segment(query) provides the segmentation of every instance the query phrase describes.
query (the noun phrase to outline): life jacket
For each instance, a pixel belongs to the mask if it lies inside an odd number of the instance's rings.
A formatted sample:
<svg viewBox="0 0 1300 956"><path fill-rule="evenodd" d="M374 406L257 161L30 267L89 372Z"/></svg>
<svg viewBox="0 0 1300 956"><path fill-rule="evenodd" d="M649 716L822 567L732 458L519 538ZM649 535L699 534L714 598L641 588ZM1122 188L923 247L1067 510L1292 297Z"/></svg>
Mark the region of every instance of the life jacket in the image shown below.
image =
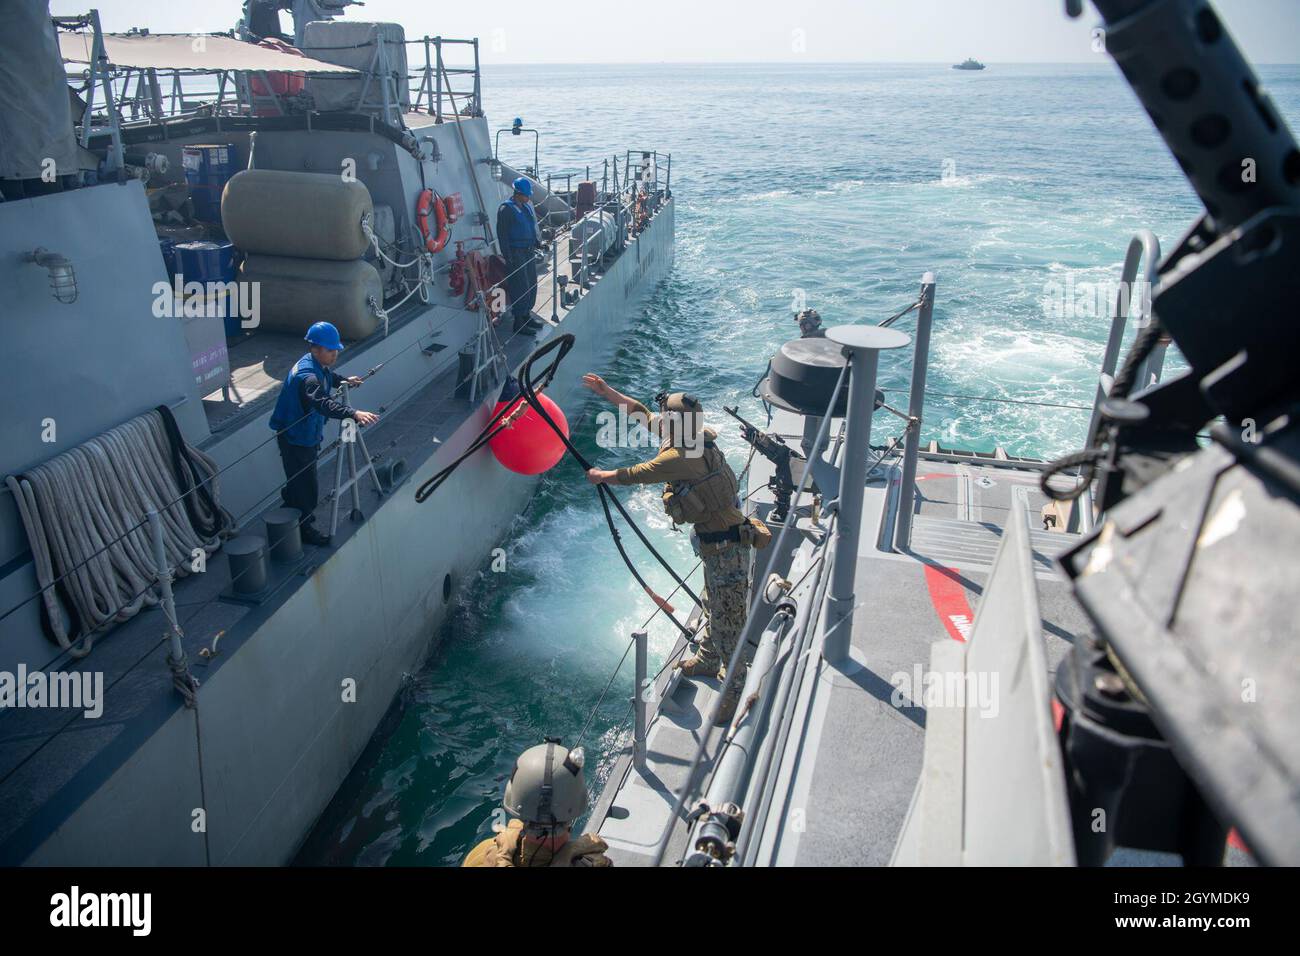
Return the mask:
<svg viewBox="0 0 1300 956"><path fill-rule="evenodd" d="M703 451L699 458L704 464L699 478L675 480L666 484L663 494L663 507L675 524L696 524L737 505L738 485L737 477L715 442L716 434L705 428L703 435Z"/></svg>
<svg viewBox="0 0 1300 956"><path fill-rule="evenodd" d="M539 236L535 214L531 203L526 203L522 206L509 199L501 204L501 209L509 209L510 215L507 219L509 226L507 234L499 237L503 250L511 248L530 248L539 243Z"/></svg>
<svg viewBox="0 0 1300 956"><path fill-rule="evenodd" d="M543 846L535 846L526 851L521 848L523 828L519 820L512 820L505 829L498 832L496 836L479 844L467 857L462 866L469 867L612 867L612 863L604 854L608 847L605 841L593 834L585 834L570 839L553 854Z"/></svg>
<svg viewBox="0 0 1300 956"><path fill-rule="evenodd" d="M307 376L315 375L327 393L330 386L330 374L308 353L297 362L287 375L269 422L270 427L277 432L283 431L286 439L290 444L307 447L314 447L321 444L324 431L325 417L314 410L307 414L300 397L299 380Z"/></svg>

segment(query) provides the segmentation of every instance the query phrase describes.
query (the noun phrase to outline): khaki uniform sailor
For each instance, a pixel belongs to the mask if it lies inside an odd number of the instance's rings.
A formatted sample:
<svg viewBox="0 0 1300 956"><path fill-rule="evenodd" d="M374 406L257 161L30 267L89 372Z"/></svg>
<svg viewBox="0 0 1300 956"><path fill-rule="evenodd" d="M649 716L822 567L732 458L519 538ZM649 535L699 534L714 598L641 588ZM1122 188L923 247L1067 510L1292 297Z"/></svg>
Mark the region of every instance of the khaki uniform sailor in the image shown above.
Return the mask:
<svg viewBox="0 0 1300 956"><path fill-rule="evenodd" d="M614 471L590 470L589 480L624 485L664 482L663 504L675 524L690 524L704 568L705 587L703 597L708 626L695 654L677 665L688 676L723 677L746 622L750 547L765 547L771 535L758 519L747 519L739 507L737 478L716 443L716 432L703 426L703 407L695 398L680 392L657 396L660 413L653 416L643 404L614 390L596 375L584 376L584 385L623 408L629 416L641 414L661 440L659 455L648 461ZM733 677L718 717L720 722L730 721L744 683L746 661L742 655L739 673Z"/></svg>
<svg viewBox="0 0 1300 956"><path fill-rule="evenodd" d="M526 750L517 760L505 790L503 807L514 819L493 837L484 840L473 848L462 863L462 867L609 867L613 863L604 855L609 846L592 833L571 837L571 825L587 808L587 794L583 770L584 755L580 748L570 751L556 738L547 738L545 742Z"/></svg>

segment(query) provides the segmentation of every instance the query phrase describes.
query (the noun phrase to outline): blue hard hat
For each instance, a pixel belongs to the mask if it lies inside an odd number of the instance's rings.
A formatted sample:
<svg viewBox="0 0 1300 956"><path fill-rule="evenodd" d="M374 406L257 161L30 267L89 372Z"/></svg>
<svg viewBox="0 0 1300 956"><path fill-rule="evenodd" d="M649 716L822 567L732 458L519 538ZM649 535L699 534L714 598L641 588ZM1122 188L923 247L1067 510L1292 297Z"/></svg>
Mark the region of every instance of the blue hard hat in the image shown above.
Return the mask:
<svg viewBox="0 0 1300 956"><path fill-rule="evenodd" d="M526 177L522 176L513 181L513 187L515 191L524 195L531 198L532 192L532 182Z"/></svg>
<svg viewBox="0 0 1300 956"><path fill-rule="evenodd" d="M305 335L305 341L317 346L331 350L340 351L344 348L337 328L331 323L322 321L312 324Z"/></svg>

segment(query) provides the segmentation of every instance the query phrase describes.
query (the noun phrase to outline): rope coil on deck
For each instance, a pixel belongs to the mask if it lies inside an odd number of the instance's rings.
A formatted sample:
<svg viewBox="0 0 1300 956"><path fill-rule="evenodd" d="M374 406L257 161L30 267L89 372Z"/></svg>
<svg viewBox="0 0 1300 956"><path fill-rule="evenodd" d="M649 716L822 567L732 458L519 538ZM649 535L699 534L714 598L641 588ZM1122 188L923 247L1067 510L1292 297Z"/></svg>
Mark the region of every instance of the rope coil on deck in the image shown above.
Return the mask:
<svg viewBox="0 0 1300 956"><path fill-rule="evenodd" d="M50 637L76 658L91 652L93 632L128 619L160 599L151 589L157 574L143 516L153 509L161 514L167 563L184 577L196 549L212 555L234 522L219 504L215 461L189 445L173 446L166 409L157 409L124 423L5 482L14 494L32 553ZM208 494L188 494L197 486L207 484Z"/></svg>

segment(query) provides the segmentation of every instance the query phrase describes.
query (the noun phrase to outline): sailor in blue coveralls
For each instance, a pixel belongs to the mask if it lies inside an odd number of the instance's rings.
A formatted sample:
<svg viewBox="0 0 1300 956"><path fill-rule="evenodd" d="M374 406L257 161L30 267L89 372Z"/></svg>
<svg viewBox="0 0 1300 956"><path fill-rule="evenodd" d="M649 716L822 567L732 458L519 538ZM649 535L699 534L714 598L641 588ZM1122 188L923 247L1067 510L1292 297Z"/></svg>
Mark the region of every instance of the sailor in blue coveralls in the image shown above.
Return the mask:
<svg viewBox="0 0 1300 956"><path fill-rule="evenodd" d="M531 315L536 299L538 276L534 251L540 244L540 236L535 213L531 202L532 182L522 175L513 182L514 192L511 198L502 203L498 210L497 232L502 254L506 262L507 277L505 283L510 302L514 331L534 334L543 328L542 323Z"/></svg>
<svg viewBox="0 0 1300 956"><path fill-rule="evenodd" d="M329 322L317 322L311 326L305 337L311 348L291 369L280 392L269 425L275 430L286 478L280 492L285 505L301 512L301 536L304 543L315 545L329 544L329 537L314 528L314 512L318 502L317 459L323 436L325 420L351 418L360 426L368 426L379 420L376 414L354 409L331 397L330 393L340 382L356 388L364 382L357 376L344 378L331 370L343 348L337 328Z"/></svg>

